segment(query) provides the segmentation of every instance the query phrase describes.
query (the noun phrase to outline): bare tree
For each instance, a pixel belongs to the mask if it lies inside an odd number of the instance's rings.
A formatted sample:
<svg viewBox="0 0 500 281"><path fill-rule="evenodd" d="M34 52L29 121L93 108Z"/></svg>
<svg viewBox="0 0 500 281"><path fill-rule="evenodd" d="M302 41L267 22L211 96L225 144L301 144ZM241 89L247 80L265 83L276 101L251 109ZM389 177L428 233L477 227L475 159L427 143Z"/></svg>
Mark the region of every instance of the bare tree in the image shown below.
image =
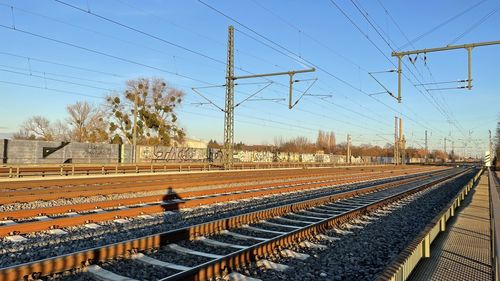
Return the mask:
<svg viewBox="0 0 500 281"><path fill-rule="evenodd" d="M72 139L72 134L71 130L66 123L63 122L59 120L58 120L52 124L51 127L52 130L54 135L54 140L67 141L71 141Z"/></svg>
<svg viewBox="0 0 500 281"><path fill-rule="evenodd" d="M108 141L109 137L106 129L107 125L104 120L105 115L104 112L97 107L89 104L88 102L77 102L77 103L67 106L67 111L69 115L68 122L72 128L71 130L72 140L79 142L101 142Z"/></svg>
<svg viewBox="0 0 500 281"><path fill-rule="evenodd" d="M40 116L33 116L21 124L21 128L18 132L13 135L14 139L34 139L52 141L55 137L53 129L51 126L50 122L47 118Z"/></svg>

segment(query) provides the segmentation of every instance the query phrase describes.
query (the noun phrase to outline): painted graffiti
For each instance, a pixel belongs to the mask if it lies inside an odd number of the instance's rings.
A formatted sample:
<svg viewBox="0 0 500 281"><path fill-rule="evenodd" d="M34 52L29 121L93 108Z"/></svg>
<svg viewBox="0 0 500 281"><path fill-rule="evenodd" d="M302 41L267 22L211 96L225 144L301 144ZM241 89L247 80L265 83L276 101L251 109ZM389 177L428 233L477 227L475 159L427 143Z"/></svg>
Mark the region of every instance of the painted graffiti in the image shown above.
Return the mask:
<svg viewBox="0 0 500 281"><path fill-rule="evenodd" d="M206 161L208 156L207 153L207 149L199 148L172 147L159 146L139 146L139 153L138 157L140 161L145 162L177 162Z"/></svg>
<svg viewBox="0 0 500 281"><path fill-rule="evenodd" d="M71 143L69 142L61 142L61 144L59 146L55 147L43 147L42 152L42 157L45 158L59 150L63 148L69 144Z"/></svg>
<svg viewBox="0 0 500 281"><path fill-rule="evenodd" d="M112 154L112 149L106 145L99 144L101 145L95 144L89 144L87 148L84 151L87 157L94 158L102 158Z"/></svg>

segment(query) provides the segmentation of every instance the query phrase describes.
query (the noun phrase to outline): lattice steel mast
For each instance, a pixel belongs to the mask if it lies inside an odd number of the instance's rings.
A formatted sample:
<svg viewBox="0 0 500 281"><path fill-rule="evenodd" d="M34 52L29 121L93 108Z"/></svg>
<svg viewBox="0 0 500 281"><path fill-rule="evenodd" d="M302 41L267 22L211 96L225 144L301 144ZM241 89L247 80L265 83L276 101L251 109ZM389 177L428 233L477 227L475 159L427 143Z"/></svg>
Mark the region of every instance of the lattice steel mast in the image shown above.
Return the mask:
<svg viewBox="0 0 500 281"><path fill-rule="evenodd" d="M225 107L224 130L224 137L223 158L224 168L231 168L233 155L234 133L234 27L229 25L228 30L228 43L227 54L226 77L226 84Z"/></svg>

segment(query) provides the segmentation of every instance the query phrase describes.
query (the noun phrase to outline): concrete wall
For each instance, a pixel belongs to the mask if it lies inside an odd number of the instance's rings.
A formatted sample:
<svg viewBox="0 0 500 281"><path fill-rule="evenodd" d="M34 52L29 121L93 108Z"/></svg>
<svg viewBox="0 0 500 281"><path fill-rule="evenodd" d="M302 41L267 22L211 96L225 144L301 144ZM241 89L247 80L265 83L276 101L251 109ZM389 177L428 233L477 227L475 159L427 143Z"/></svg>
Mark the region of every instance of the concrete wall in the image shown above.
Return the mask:
<svg viewBox="0 0 500 281"><path fill-rule="evenodd" d="M74 143L40 141L19 140L7 140L7 164L50 164L73 163L132 163L133 155L133 145ZM136 153L137 163L187 162L211 162L220 163L222 159L222 151L218 149L156 146L146 146L138 145ZM338 164L346 164L346 155L320 154L304 154L284 152L256 151L234 151L234 162L303 162L307 163L316 162ZM351 157L351 163L355 164L368 163L393 163L393 157L380 157L363 156L359 157ZM0 158L3 163L4 140L0 138ZM423 159L414 158L408 159L410 163L422 163Z"/></svg>
<svg viewBox="0 0 500 281"><path fill-rule="evenodd" d="M205 148L197 148L177 147L155 146L141 146L143 145L137 147L137 162L150 162L154 163L165 162L204 162L208 160L208 150Z"/></svg>
<svg viewBox="0 0 500 281"><path fill-rule="evenodd" d="M76 143L66 142L44 141L18 140L8 140L7 159L7 163L20 164L49 164L72 163L117 163L119 160L119 145L105 144Z"/></svg>

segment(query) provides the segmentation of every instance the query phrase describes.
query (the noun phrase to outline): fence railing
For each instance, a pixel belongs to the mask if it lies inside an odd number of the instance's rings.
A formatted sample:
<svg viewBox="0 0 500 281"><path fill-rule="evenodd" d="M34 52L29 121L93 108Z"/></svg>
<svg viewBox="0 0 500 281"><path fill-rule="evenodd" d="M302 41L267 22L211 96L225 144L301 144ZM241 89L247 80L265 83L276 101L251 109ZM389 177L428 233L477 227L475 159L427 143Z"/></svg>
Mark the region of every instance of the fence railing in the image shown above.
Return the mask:
<svg viewBox="0 0 500 281"><path fill-rule="evenodd" d="M500 281L500 261L499 257L500 253L500 198L498 192L499 184L494 173L496 173L490 169L489 172L489 181L490 203L491 237L491 245L492 253L491 251L493 269L494 279L496 281Z"/></svg>
<svg viewBox="0 0 500 281"><path fill-rule="evenodd" d="M156 173L179 172L223 170L222 164L213 163L201 163L168 163L158 164L154 163L148 164L103 164L99 165L85 164L70 164L52 165L48 164L40 165L7 165L0 168L0 178L18 178L38 176L40 177L53 176L72 176L95 175L129 174L132 173ZM287 168L310 168L333 167L366 166L381 166L385 164L370 163L352 164L314 163L272 162L242 163L234 163L232 170L258 169Z"/></svg>

